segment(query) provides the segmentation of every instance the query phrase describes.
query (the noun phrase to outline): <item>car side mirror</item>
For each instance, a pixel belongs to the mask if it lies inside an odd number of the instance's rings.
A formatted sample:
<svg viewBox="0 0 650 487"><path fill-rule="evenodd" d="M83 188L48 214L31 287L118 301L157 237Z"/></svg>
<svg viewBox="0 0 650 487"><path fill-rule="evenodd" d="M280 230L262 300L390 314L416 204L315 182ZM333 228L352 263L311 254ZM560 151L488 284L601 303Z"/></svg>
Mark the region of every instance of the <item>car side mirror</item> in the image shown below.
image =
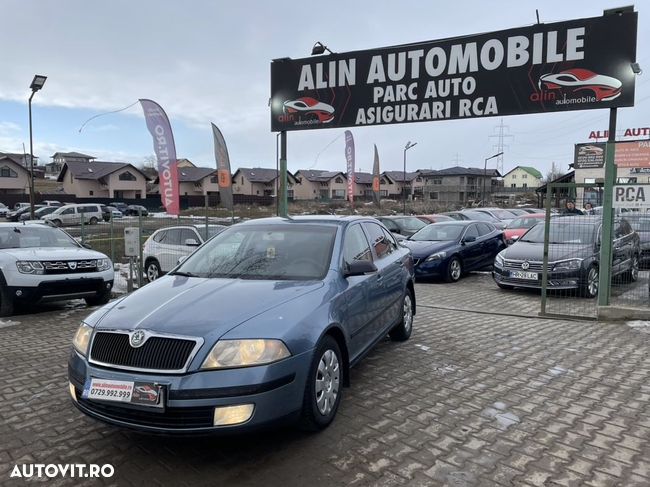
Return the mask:
<svg viewBox="0 0 650 487"><path fill-rule="evenodd" d="M370 273L376 272L377 268L374 263L366 260L355 260L348 264L344 273L344 277L363 275Z"/></svg>
<svg viewBox="0 0 650 487"><path fill-rule="evenodd" d="M462 241L462 243L470 243L476 241L477 238L474 236L465 236Z"/></svg>
<svg viewBox="0 0 650 487"><path fill-rule="evenodd" d="M187 256L183 256L179 257L179 258L177 262L177 266L178 265L184 262L187 258Z"/></svg>
<svg viewBox="0 0 650 487"><path fill-rule="evenodd" d="M185 240L185 245L187 246L191 246L196 247L200 246L200 243L195 239L191 238Z"/></svg>
<svg viewBox="0 0 650 487"><path fill-rule="evenodd" d="M92 249L92 246L88 243L82 243L82 247L86 248L87 249Z"/></svg>

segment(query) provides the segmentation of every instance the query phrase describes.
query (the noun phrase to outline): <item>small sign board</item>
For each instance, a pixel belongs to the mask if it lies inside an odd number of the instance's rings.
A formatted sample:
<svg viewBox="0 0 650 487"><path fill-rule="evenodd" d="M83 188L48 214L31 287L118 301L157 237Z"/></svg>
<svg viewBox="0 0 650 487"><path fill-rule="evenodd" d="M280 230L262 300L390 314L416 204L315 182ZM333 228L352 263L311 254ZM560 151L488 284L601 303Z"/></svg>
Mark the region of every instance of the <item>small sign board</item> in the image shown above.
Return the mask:
<svg viewBox="0 0 650 487"><path fill-rule="evenodd" d="M135 257L139 256L140 250L140 233L138 227L126 227L124 230L125 256L130 257Z"/></svg>
<svg viewBox="0 0 650 487"><path fill-rule="evenodd" d="M592 143L588 144L576 144L574 156L574 169L584 169L601 168L604 166L606 145L605 143Z"/></svg>
<svg viewBox="0 0 650 487"><path fill-rule="evenodd" d="M613 199L613 208L650 208L650 185L618 185L614 186Z"/></svg>

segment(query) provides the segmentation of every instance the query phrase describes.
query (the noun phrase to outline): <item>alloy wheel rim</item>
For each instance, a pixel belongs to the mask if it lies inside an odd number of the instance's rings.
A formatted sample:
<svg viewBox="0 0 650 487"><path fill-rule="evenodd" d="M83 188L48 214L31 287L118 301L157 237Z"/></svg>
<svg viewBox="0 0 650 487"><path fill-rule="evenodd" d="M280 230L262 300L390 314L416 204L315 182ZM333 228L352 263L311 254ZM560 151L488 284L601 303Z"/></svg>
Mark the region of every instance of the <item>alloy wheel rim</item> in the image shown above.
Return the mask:
<svg viewBox="0 0 650 487"><path fill-rule="evenodd" d="M598 290L598 272L596 268L592 268L589 272L588 279L588 290L591 295L594 296L597 294Z"/></svg>
<svg viewBox="0 0 650 487"><path fill-rule="evenodd" d="M323 354L318 363L315 385L315 391L317 407L321 415L325 416L329 415L335 406L339 391L340 383L340 369L338 357L332 349L328 349Z"/></svg>
<svg viewBox="0 0 650 487"><path fill-rule="evenodd" d="M460 278L460 264L458 260L453 260L451 264L451 274L453 279L456 280Z"/></svg>
<svg viewBox="0 0 650 487"><path fill-rule="evenodd" d="M635 255L633 258L632 264L632 268L631 272L632 276L632 280L636 281L638 277L639 271L639 261L637 256Z"/></svg>
<svg viewBox="0 0 650 487"><path fill-rule="evenodd" d="M150 264L147 270L147 276L150 281L157 279L158 275L158 271L157 267L153 264Z"/></svg>
<svg viewBox="0 0 650 487"><path fill-rule="evenodd" d="M408 293L405 296L404 301L403 318L404 329L407 333L411 330L413 319L412 305L410 296Z"/></svg>

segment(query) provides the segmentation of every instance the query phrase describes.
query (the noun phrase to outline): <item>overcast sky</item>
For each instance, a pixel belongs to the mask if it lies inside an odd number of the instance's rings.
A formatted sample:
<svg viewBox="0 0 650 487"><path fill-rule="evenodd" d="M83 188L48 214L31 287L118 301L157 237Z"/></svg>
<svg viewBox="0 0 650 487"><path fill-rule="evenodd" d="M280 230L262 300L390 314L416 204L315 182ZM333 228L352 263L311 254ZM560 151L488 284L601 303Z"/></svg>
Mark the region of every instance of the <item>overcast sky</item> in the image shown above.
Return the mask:
<svg viewBox="0 0 650 487"><path fill-rule="evenodd" d="M536 7L543 23L602 15L603 9L625 5L629 1L499 1L467 0L460 2L427 1L358 1L296 2L282 1L182 1L154 0L91 2L84 0L2 0L3 40L0 50L0 152L22 152L23 143L29 152L27 97L34 73L48 75L45 88L35 96L33 109L35 154L46 163L55 151L81 151L103 159L140 163L154 151L139 106L93 120L79 133L82 122L99 113L124 108L140 98L151 98L165 107L173 126L178 157L185 157L202 166L215 166L210 123L218 124L227 140L232 167L275 167L276 136L270 132L269 98L270 92L270 59L285 57L306 57L315 41L322 41L337 53L525 26L534 23ZM419 143L408 154L408 170L459 166L482 167L484 158L494 153L500 117L354 128L358 170L372 171L372 144L377 143L383 170L402 170L402 149L408 140ZM556 114L503 117L507 135L504 159L505 171L517 165L531 165L546 173L554 160L564 170L573 157L573 143L587 142L590 131L607 129L608 111L603 109ZM326 129L288 133L288 166L291 171L307 168L345 170L343 129ZM638 2L639 21L637 59L647 72L636 80L636 107L619 109L619 128L650 127L650 30L648 26L649 2Z"/></svg>

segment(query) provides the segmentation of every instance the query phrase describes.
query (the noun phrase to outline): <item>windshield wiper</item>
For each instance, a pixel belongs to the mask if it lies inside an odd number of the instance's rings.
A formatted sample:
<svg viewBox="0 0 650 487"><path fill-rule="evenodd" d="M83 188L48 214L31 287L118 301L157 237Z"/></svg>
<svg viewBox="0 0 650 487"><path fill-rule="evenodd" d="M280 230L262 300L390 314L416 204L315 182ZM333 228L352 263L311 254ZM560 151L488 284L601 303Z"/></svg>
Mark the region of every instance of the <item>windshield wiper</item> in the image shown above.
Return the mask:
<svg viewBox="0 0 650 487"><path fill-rule="evenodd" d="M174 272L170 273L170 275L175 275L185 277L199 277L195 274L190 272L179 271Z"/></svg>

